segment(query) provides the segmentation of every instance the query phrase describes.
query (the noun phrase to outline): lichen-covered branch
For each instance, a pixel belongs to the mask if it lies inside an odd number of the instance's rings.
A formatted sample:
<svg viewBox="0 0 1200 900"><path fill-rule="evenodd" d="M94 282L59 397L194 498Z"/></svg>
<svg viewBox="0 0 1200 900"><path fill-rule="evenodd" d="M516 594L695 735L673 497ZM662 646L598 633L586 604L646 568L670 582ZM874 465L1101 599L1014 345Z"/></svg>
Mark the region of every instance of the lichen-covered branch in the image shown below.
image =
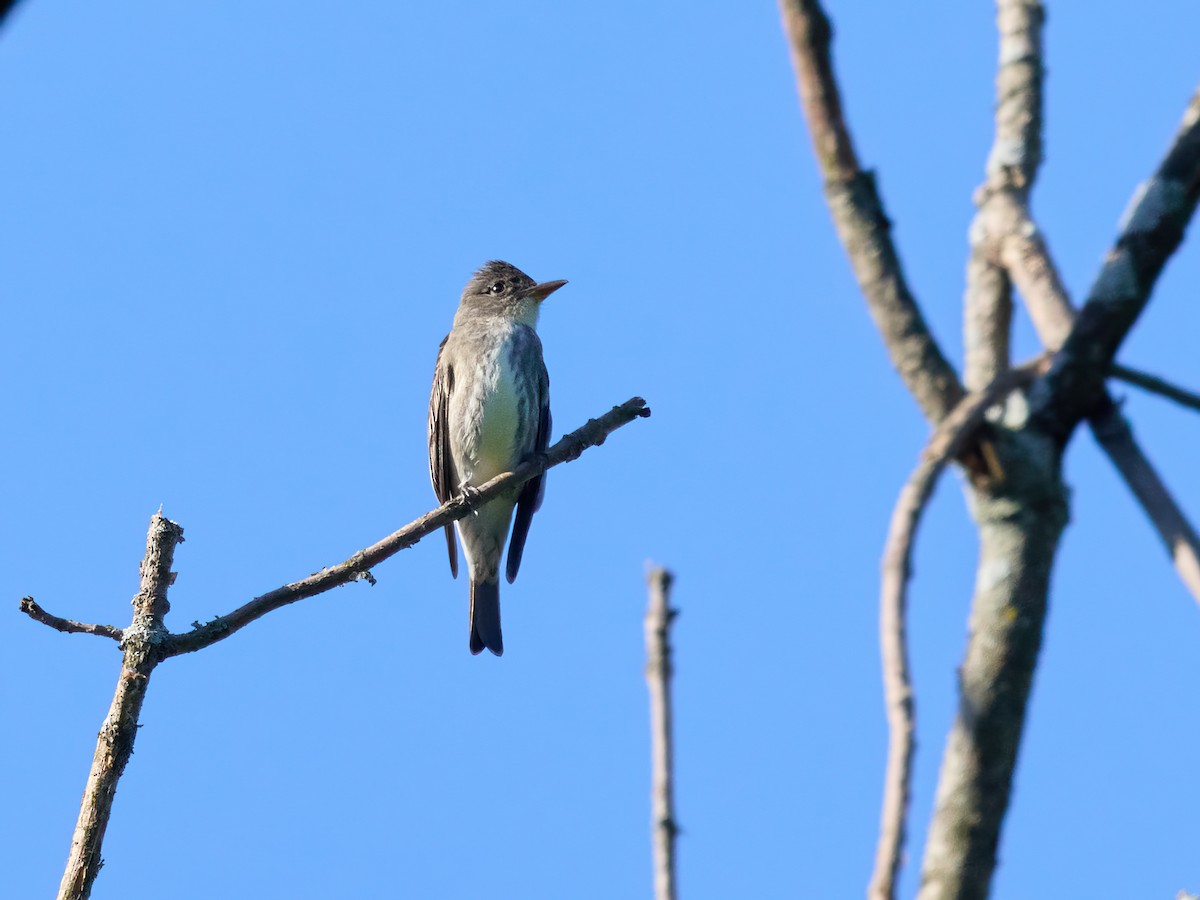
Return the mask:
<svg viewBox="0 0 1200 900"><path fill-rule="evenodd" d="M161 659L160 649L165 630L162 619L168 608L167 589L173 579L170 569L175 548L183 539L183 528L157 513L151 520L141 572L140 590L133 600L134 612L132 625L125 630L122 642L123 662L112 704L99 733L93 761L84 792L66 867L58 894L59 900L86 900L101 866L101 848L118 782L132 753L138 727L138 719L152 671Z"/></svg>
<svg viewBox="0 0 1200 900"><path fill-rule="evenodd" d="M652 766L652 833L655 900L677 900L675 844L678 826L674 810L674 764L671 683L673 672L670 626L676 613L670 606L671 573L663 568L654 568L648 573L649 599L644 623L647 660L645 673L650 699Z"/></svg>
<svg viewBox="0 0 1200 900"><path fill-rule="evenodd" d="M936 423L945 417L965 393L955 372L935 340L909 288L891 236L891 224L884 209L873 174L860 168L843 112L831 58L832 28L818 0L780 0L783 22L789 41L800 97L824 180L826 199L860 287L894 366L930 421Z"/></svg>
<svg viewBox="0 0 1200 900"><path fill-rule="evenodd" d="M197 651L227 637L271 611L367 576L371 568L402 550L414 545L423 537L466 515L500 493L522 483L554 466L577 459L584 450L602 444L610 433L636 419L649 416L650 410L642 398L632 398L559 440L544 455L527 460L511 472L499 475L467 494L459 496L428 513L371 546L357 552L341 563L257 597L230 613L198 626L190 633L169 635L164 653L169 656Z"/></svg>
<svg viewBox="0 0 1200 900"><path fill-rule="evenodd" d="M987 897L1025 719L1027 700L1036 666L1048 601L1050 574L1060 535L1067 520L1067 494L1060 477L1061 458L1054 440L1016 422L994 428L1006 477L986 487L973 487L969 493L980 537L980 554L970 620L967 653L961 668L959 710L945 748L923 863L919 900L980 900Z"/></svg>

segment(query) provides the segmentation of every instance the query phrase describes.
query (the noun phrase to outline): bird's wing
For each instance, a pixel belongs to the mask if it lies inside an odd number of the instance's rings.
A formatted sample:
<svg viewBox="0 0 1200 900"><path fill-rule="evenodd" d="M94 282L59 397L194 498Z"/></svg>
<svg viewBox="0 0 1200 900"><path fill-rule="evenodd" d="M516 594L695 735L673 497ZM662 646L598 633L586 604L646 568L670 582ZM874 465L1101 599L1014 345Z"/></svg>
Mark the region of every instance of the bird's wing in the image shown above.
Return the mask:
<svg viewBox="0 0 1200 900"><path fill-rule="evenodd" d="M444 354L448 336L439 347L430 399L428 425L429 461L432 484L439 503L445 503L454 497L457 485L457 479L450 451L449 416L449 400L454 387L454 372ZM454 578L458 576L458 553L453 525L446 525L445 529L451 573Z"/></svg>
<svg viewBox="0 0 1200 900"><path fill-rule="evenodd" d="M542 454L548 449L552 422L549 401L549 377L543 361L541 343L534 331L530 328L528 334L530 339L522 349L522 358L517 364L537 369L538 375L536 396L531 398L538 422L534 443L526 452ZM544 493L545 477L544 472L524 484L518 497L514 522L510 540L506 568L506 577L509 583L514 582L519 569L525 543L533 515L541 506Z"/></svg>

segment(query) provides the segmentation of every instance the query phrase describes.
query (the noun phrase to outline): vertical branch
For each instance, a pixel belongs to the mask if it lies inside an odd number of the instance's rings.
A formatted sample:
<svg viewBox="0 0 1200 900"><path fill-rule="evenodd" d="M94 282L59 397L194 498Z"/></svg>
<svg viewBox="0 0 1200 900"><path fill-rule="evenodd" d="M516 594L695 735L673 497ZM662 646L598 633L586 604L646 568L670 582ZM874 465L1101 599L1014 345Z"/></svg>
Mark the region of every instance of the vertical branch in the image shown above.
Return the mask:
<svg viewBox="0 0 1200 900"><path fill-rule="evenodd" d="M924 855L919 900L985 898L988 894L1003 822L1007 808L1047 611L1050 576L1059 538L1067 520L1067 492L1061 480L1061 453L1055 440L1019 422L992 425L1004 471L1004 480L972 488L969 494L980 537L980 554L971 611L967 652L959 673L960 707L946 743Z"/></svg>
<svg viewBox="0 0 1200 900"><path fill-rule="evenodd" d="M183 540L183 528L159 514L152 517L147 538L146 554L141 564L140 590L133 599L133 623L125 630L121 646L124 652L122 666L112 704L99 733L93 761L84 792L66 867L58 894L59 900L87 900L102 864L101 849L118 782L132 753L139 717L150 675L160 658L158 650L166 633L162 618L169 608L166 592L174 577L170 570L176 545Z"/></svg>
<svg viewBox="0 0 1200 900"><path fill-rule="evenodd" d="M674 812L672 712L670 682L673 673L669 635L670 624L676 613L668 604L673 575L665 568L654 568L648 573L649 601L644 623L647 654L646 677L650 698L652 753L652 828L655 900L676 900L675 838L678 830Z"/></svg>
<svg viewBox="0 0 1200 900"><path fill-rule="evenodd" d="M1008 272L994 259L997 234L995 203L1009 193L1023 199L1028 196L1042 159L1042 96L1043 90L1042 35L1044 13L1040 0L997 0L997 25L999 40L993 143L987 160L985 181L974 197L978 210L970 231L971 254L967 269L967 285L964 298L965 354L964 380L968 390L981 390L1008 367L1012 295Z"/></svg>

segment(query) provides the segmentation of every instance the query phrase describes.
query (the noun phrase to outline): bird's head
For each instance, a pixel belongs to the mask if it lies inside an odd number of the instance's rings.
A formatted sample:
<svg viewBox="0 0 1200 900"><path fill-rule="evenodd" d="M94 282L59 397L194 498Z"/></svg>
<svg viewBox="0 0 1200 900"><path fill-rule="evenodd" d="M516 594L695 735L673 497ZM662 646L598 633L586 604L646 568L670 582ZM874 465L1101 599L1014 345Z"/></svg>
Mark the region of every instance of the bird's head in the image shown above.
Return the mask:
<svg viewBox="0 0 1200 900"><path fill-rule="evenodd" d="M567 283L564 279L538 283L511 264L501 261L490 261L477 271L467 284L461 297L461 308L506 316L532 327L536 325L540 303L552 293Z"/></svg>

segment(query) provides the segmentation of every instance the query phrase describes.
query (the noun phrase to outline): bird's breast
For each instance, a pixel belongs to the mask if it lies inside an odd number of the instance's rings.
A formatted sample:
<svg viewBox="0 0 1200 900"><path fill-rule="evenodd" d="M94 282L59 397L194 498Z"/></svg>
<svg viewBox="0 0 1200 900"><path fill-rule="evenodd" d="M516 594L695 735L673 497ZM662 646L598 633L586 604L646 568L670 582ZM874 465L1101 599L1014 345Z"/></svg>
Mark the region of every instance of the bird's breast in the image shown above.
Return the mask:
<svg viewBox="0 0 1200 900"><path fill-rule="evenodd" d="M491 347L478 348L468 365L472 370L470 376L460 381L459 399L463 405L462 416L451 416L460 426L453 438L462 476L476 486L516 466L526 451L527 435L524 421L531 407L527 381L517 369L510 339L496 341Z"/></svg>

